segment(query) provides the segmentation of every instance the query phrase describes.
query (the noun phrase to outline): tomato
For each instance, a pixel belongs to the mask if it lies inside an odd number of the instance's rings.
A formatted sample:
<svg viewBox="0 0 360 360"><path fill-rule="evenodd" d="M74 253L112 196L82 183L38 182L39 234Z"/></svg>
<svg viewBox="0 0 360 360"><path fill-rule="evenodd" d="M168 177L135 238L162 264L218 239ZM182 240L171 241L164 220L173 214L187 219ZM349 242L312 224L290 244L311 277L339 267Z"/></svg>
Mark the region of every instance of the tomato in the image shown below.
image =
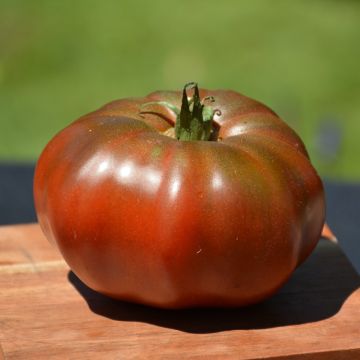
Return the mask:
<svg viewBox="0 0 360 360"><path fill-rule="evenodd" d="M143 98L131 98L114 101L72 123L53 138L46 147L38 160L34 182L34 197L39 223L50 242L57 246L69 266L82 281L94 290L114 298L165 308L179 308L203 306L227 307L248 305L265 299L276 292L313 250L319 240L325 217L325 206L323 186L298 135L269 108L259 102L233 91L198 89L196 84L190 83L181 91L155 92Z"/></svg>

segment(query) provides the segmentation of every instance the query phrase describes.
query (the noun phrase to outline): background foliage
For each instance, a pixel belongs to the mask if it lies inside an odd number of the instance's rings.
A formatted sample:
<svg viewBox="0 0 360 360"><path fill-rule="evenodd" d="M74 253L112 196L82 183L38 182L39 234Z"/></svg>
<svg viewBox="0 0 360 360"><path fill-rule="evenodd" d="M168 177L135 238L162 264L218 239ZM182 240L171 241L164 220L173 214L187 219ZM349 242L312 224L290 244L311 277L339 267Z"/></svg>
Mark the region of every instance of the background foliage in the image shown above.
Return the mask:
<svg viewBox="0 0 360 360"><path fill-rule="evenodd" d="M115 98L143 95L156 89L179 89L188 80L197 80L203 88L231 88L262 101L271 107L303 137L315 165L322 176L342 179L359 180L360 128L360 2L347 0L343 1L319 0L306 1L226 0L191 1L159 0L150 1L122 0L64 0L60 1L40 0L0 0L0 161L34 161L47 142L56 132L81 115Z"/></svg>

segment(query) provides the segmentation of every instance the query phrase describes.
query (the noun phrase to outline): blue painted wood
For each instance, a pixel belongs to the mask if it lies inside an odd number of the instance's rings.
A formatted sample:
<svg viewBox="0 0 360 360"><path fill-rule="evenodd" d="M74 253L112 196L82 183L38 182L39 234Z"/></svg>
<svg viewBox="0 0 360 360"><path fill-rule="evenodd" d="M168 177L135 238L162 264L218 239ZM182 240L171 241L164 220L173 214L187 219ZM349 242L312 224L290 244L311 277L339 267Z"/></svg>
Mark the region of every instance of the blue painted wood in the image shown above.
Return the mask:
<svg viewBox="0 0 360 360"><path fill-rule="evenodd" d="M0 225L32 222L36 221L35 210L34 212L32 189L33 184L34 164L18 164L4 163L0 165Z"/></svg>

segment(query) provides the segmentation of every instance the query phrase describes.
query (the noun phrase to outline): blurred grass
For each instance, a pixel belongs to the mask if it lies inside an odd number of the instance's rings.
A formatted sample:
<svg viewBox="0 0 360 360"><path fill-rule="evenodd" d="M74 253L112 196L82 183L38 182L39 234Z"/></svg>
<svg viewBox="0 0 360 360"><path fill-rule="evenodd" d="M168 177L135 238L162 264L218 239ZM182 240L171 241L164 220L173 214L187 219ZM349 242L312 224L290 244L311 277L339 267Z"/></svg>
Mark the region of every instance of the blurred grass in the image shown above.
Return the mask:
<svg viewBox="0 0 360 360"><path fill-rule="evenodd" d="M359 180L360 128L360 1L306 1L271 1L189 1L159 0L150 1L80 0L76 1L20 0L0 0L0 160L35 160L49 139L59 130L78 117L115 98L143 95L156 89L178 89L189 80L198 81L203 88L231 88L262 101L279 113L304 139L314 163L322 176L341 179ZM330 134L325 130L330 126Z"/></svg>

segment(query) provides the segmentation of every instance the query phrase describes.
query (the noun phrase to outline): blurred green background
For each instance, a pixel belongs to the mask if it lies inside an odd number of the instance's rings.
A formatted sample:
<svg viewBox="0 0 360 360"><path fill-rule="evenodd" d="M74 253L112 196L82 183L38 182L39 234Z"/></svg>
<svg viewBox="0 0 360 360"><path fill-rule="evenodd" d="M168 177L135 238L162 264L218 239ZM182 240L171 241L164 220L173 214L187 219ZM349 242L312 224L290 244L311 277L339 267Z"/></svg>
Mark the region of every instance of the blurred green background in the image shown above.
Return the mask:
<svg viewBox="0 0 360 360"><path fill-rule="evenodd" d="M360 2L323 0L303 1L234 1L189 1L161 0L157 1L73 0L0 0L0 161L35 161L44 146L55 133L78 117L113 99L131 96L141 96L156 89L180 89L185 82L195 80L204 88L231 88L265 103L272 108L299 133L304 140L315 166L323 177L359 181L360 127Z"/></svg>

